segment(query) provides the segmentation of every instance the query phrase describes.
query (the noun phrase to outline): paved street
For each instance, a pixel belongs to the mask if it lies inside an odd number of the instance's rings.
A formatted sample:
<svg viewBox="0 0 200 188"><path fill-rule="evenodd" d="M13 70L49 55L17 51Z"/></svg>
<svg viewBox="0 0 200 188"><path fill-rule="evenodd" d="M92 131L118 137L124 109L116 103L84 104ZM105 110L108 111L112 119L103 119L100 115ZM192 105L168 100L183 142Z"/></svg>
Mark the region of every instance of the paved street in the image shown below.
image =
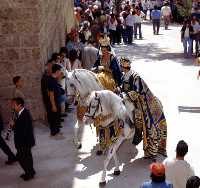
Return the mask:
<svg viewBox="0 0 200 188"><path fill-rule="evenodd" d="M145 23L143 26L143 40L135 40L133 46L126 46L120 45L115 48L116 54L130 57L133 61L132 66L143 78L147 83L153 92L162 102L167 120L168 126L168 143L167 147L169 156L174 157L176 144L180 139L184 139L189 145L189 152L186 159L191 163L195 170L196 174L200 176L200 148L199 140L200 104L199 96L200 94L200 80L197 80L197 73L199 68L193 64L193 60L182 58L182 45L180 41L180 27L176 26L172 26L166 31L161 28L160 35L153 35L151 24ZM91 130L89 126L84 127L82 137L83 143L83 147L79 152L75 149L72 141L73 135L74 116L72 112L68 116L65 121L63 132L66 138L63 140L55 140L49 137L49 131L47 127L38 125L35 130L37 142L37 146L33 150L35 166L37 173L35 179L29 182L24 182L18 177L22 172L19 165L5 166L4 162L7 158L0 151L0 188L42 188L46 187L51 188L97 188L99 182L104 156L99 157L95 155L96 148L95 147L96 140L95 135L95 129ZM142 143L138 147L138 152L129 142L125 142L119 150L119 156L121 164L120 168L124 170L118 178L112 175L113 169L111 164L107 176L108 183L107 188L138 188L143 181L148 179L149 175L148 166L150 163L140 158L143 156ZM11 141L10 144L14 150L13 144Z"/></svg>

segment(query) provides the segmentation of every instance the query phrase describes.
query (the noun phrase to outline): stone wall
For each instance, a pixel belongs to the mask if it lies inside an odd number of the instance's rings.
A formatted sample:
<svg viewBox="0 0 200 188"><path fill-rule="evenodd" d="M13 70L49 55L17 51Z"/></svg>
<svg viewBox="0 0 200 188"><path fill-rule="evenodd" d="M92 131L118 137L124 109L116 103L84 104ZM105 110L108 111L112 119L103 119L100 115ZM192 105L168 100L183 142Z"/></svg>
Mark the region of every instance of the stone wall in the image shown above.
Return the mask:
<svg viewBox="0 0 200 188"><path fill-rule="evenodd" d="M12 92L13 88L12 79L14 76L19 75L23 78L25 87L24 88L24 93L30 104L31 111L34 119L44 119L44 113L40 89L40 81L44 66L48 58L54 52L59 50L59 48L65 44L65 32L67 27L68 31L74 23L73 14L73 0L1 0L0 13L0 91L0 105L4 115L9 113L8 101L12 96Z"/></svg>

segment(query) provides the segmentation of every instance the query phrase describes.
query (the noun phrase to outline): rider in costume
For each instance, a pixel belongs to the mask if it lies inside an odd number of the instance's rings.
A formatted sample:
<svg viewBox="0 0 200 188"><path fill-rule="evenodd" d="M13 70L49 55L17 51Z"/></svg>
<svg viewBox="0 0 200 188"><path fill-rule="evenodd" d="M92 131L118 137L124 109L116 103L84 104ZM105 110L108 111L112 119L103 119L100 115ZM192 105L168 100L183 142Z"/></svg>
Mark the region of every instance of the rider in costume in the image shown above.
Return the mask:
<svg viewBox="0 0 200 188"><path fill-rule="evenodd" d="M122 80L122 84L121 91L126 93L129 98L134 104L136 108L137 113L139 109L139 113L134 115L135 120L137 117L141 115L140 121L140 125L137 130L137 122L136 127L137 131L136 132L140 138L134 138L132 143L138 145L142 138L143 133L144 155L145 158L155 158L158 153L164 156L167 156L166 150L167 130L167 125L163 110L160 101L156 98L142 78L138 75L135 71L131 70L131 61L126 58L121 58L120 63L122 69L124 73Z"/></svg>
<svg viewBox="0 0 200 188"><path fill-rule="evenodd" d="M122 84L122 74L119 63L117 59L113 54L111 51L110 41L109 37L105 36L100 38L99 42L100 46L99 57L94 65L93 71L97 73L97 75L98 79L105 89L113 91ZM105 128L101 126L102 122L106 120L106 117L97 117L94 124L96 126L97 130L97 135L99 138L100 149L97 151L97 155L99 155L109 147L109 145L113 143L119 135L118 134L118 120L112 122L109 126Z"/></svg>
<svg viewBox="0 0 200 188"><path fill-rule="evenodd" d="M94 71L97 72L98 77L101 83L104 87L106 89L113 91L119 86L121 85L122 81L122 73L117 59L113 54L111 51L110 41L109 37L105 36L99 39L100 46L100 50L99 57L94 65Z"/></svg>

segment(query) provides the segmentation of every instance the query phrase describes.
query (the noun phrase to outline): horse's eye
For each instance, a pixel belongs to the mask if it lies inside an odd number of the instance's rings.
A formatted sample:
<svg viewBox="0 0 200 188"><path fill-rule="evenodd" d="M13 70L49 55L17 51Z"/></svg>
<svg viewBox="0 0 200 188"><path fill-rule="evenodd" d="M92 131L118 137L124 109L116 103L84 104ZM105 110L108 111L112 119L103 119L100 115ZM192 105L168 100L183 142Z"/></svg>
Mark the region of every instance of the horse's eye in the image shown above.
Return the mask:
<svg viewBox="0 0 200 188"><path fill-rule="evenodd" d="M74 87L74 85L72 84L70 84L70 87Z"/></svg>

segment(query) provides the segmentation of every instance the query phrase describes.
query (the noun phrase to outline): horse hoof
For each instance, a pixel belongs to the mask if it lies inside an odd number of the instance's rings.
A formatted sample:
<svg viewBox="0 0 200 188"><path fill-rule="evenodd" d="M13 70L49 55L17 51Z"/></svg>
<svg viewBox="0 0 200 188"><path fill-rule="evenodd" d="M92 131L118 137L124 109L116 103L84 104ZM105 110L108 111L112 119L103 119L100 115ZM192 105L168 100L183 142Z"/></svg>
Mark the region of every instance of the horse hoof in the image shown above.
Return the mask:
<svg viewBox="0 0 200 188"><path fill-rule="evenodd" d="M114 171L114 175L117 176L121 175L120 174L120 170L116 170L118 171Z"/></svg>
<svg viewBox="0 0 200 188"><path fill-rule="evenodd" d="M79 144L77 147L77 149L81 149L82 148L82 144Z"/></svg>
<svg viewBox="0 0 200 188"><path fill-rule="evenodd" d="M104 153L100 150L99 149L96 153L96 155L100 156L101 155Z"/></svg>
<svg viewBox="0 0 200 188"><path fill-rule="evenodd" d="M102 182L100 182L99 185L99 187L102 187L106 186L106 181Z"/></svg>

